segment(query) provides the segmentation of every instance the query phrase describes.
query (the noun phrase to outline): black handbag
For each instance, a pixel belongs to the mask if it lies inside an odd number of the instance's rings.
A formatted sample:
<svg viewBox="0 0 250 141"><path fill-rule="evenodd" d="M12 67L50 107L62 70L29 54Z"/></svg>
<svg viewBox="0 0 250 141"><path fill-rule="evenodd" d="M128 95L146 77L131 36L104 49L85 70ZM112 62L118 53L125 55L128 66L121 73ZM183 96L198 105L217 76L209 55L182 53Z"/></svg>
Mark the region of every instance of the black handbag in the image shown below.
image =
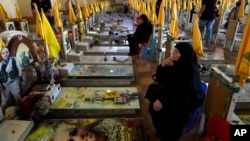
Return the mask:
<svg viewBox="0 0 250 141"><path fill-rule="evenodd" d="M153 76L152 74L152 79L155 81L153 82L149 85L144 98L148 99L148 100L153 102L154 101L157 99L159 94L162 93L163 89L163 87L160 83L156 81L156 74L154 74Z"/></svg>

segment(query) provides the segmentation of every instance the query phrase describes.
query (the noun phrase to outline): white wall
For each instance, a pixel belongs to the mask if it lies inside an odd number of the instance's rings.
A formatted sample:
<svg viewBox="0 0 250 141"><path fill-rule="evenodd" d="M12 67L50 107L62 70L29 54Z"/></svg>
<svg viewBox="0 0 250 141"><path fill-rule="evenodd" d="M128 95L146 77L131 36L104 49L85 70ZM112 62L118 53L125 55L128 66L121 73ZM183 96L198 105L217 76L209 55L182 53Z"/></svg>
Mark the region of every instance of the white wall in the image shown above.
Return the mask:
<svg viewBox="0 0 250 141"><path fill-rule="evenodd" d="M15 18L16 17L15 8L15 3L17 3L17 0L0 0L0 4L1 3L8 14L9 18ZM0 14L1 19L2 19L2 15ZM23 1L25 0L21 0Z"/></svg>

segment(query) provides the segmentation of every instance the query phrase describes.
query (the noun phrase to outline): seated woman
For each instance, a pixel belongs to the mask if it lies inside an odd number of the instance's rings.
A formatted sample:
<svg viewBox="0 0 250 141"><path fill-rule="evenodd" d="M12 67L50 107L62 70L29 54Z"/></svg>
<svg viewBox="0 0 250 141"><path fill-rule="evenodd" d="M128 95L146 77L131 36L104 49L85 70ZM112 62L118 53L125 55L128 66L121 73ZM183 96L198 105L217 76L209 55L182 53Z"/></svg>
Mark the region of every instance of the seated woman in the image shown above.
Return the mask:
<svg viewBox="0 0 250 141"><path fill-rule="evenodd" d="M238 13L240 8L241 2L237 1L239 2L236 2L236 6L231 10L227 19L227 21L224 26L226 29L227 29L229 21L232 20L238 20Z"/></svg>
<svg viewBox="0 0 250 141"><path fill-rule="evenodd" d="M148 98L150 102L149 106L149 110L153 123L158 135L160 136L161 141L174 141L181 137L182 133L182 130L189 118L189 115L200 105L198 96L204 97L204 94L202 93L201 84L200 74L198 68L197 60L196 55L191 44L186 42L176 44L176 45L172 53L172 57L166 58L157 68L156 77L156 81L160 84L161 88L160 92L153 94L151 98L146 95L145 98Z"/></svg>
<svg viewBox="0 0 250 141"><path fill-rule="evenodd" d="M148 17L144 14L142 14L138 19L138 24L136 30L134 34L131 34L127 35L127 39L129 44L129 49L130 51L128 55L137 55L139 52L139 44L146 43L150 43L150 39L152 35L153 31L153 27L152 23L148 20Z"/></svg>

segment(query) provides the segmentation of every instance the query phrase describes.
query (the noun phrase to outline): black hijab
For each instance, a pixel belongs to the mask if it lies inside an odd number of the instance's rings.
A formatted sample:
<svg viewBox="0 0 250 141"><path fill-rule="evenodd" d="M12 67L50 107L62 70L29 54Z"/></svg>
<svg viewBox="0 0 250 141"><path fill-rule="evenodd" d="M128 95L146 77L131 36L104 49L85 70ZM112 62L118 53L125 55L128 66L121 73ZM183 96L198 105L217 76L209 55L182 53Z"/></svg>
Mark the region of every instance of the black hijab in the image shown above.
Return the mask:
<svg viewBox="0 0 250 141"><path fill-rule="evenodd" d="M147 23L148 22L148 18L145 14L141 14L143 15L140 15L140 17L143 21L143 23Z"/></svg>
<svg viewBox="0 0 250 141"><path fill-rule="evenodd" d="M174 62L174 66L179 70L184 70L187 72L181 72L183 73L187 76L183 77L191 80L191 86L190 86L192 90L193 91L197 93L202 93L201 86L201 80L200 75L197 58L192 45L190 43L186 42L184 42L176 44L175 48L180 52L181 56L178 61Z"/></svg>
<svg viewBox="0 0 250 141"><path fill-rule="evenodd" d="M143 23L137 26L136 31L134 34L135 37L136 35L136 39L137 43L139 43L148 42L149 38L151 35L153 31L153 27L152 24L148 19L148 18L145 14L141 14L140 17L142 19Z"/></svg>
<svg viewBox="0 0 250 141"><path fill-rule="evenodd" d="M181 56L178 61L174 61L174 65L172 66L167 66L163 67L160 65L158 66L156 74L156 79L161 83L164 85L168 92L173 93L183 94L185 96L187 92L190 93L200 93L201 91L201 84L200 73L198 67L196 55L191 44L186 42L182 42L184 43L177 43L175 47L180 52Z"/></svg>

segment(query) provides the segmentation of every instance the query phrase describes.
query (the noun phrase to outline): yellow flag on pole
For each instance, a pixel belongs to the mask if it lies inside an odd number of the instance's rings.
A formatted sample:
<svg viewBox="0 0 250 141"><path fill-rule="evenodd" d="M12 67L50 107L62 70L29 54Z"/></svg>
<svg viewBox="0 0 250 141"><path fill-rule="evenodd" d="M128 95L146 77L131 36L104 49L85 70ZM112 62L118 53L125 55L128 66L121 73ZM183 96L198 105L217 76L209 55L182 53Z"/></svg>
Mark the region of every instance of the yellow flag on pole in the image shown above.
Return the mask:
<svg viewBox="0 0 250 141"><path fill-rule="evenodd" d="M162 27L164 27L165 23L165 13L164 6L164 2L161 2L161 3L158 16L157 23Z"/></svg>
<svg viewBox="0 0 250 141"><path fill-rule="evenodd" d="M69 2L69 18L71 25L75 25L76 23L76 19L75 15L71 2Z"/></svg>
<svg viewBox="0 0 250 141"><path fill-rule="evenodd" d="M8 14L1 3L0 4L0 12L2 16L3 21L5 22L9 20Z"/></svg>
<svg viewBox="0 0 250 141"><path fill-rule="evenodd" d="M187 11L191 12L189 11L191 11L193 6L192 5L192 1L188 0L187 1Z"/></svg>
<svg viewBox="0 0 250 141"><path fill-rule="evenodd" d="M61 5L60 0L57 0L56 2L58 6L59 11L61 9Z"/></svg>
<svg viewBox="0 0 250 141"><path fill-rule="evenodd" d="M223 1L224 5L223 3L223 9L226 10L229 6L231 2L229 1L231 0L225 0ZM221 3L220 5L222 5Z"/></svg>
<svg viewBox="0 0 250 141"><path fill-rule="evenodd" d="M43 11L41 12L42 16L42 23L44 31L44 40L48 47L48 53L50 57L52 57L57 58L60 50L60 46L58 42L54 32L48 20Z"/></svg>
<svg viewBox="0 0 250 141"><path fill-rule="evenodd" d="M16 20L17 18L20 22L22 20L22 16L19 8L17 3L15 4L16 10Z"/></svg>
<svg viewBox="0 0 250 141"><path fill-rule="evenodd" d="M79 2L77 1L76 0L77 5L78 15L79 20L82 21L83 19L82 13Z"/></svg>
<svg viewBox="0 0 250 141"><path fill-rule="evenodd" d="M90 15L87 7L85 4L84 4L82 8L83 10L83 17L85 21Z"/></svg>
<svg viewBox="0 0 250 141"><path fill-rule="evenodd" d="M245 0L242 0L241 3L238 14L238 17L239 21L243 21L242 20L244 16Z"/></svg>
<svg viewBox="0 0 250 141"><path fill-rule="evenodd" d="M196 15L192 15L194 16L193 19L193 46L194 50L196 53L197 59L199 59L203 57L202 41L201 35L198 23L198 16Z"/></svg>
<svg viewBox="0 0 250 141"><path fill-rule="evenodd" d="M187 1L185 0L183 0L182 4L182 8L183 10L187 10L187 4L186 6Z"/></svg>
<svg viewBox="0 0 250 141"><path fill-rule="evenodd" d="M55 22L55 26L59 29L61 30L59 31L63 31L63 26L62 22L60 18L59 9L59 4L56 2L53 8L54 18Z"/></svg>
<svg viewBox="0 0 250 141"><path fill-rule="evenodd" d="M169 28L169 32L171 36L175 39L177 39L179 36L178 22L177 11L176 2L173 2L172 5L172 10L170 23Z"/></svg>
<svg viewBox="0 0 250 141"><path fill-rule="evenodd" d="M42 39L44 39L44 33L42 23L41 17L36 4L34 2L33 4L35 8L36 22L36 34Z"/></svg>
<svg viewBox="0 0 250 141"><path fill-rule="evenodd" d="M5 46L5 44L1 37L0 38L0 50L2 50ZM0 56L0 61L3 60L2 56Z"/></svg>
<svg viewBox="0 0 250 141"><path fill-rule="evenodd" d="M3 41L1 37L0 38L0 49L1 51L3 47L4 48L5 47L5 43Z"/></svg>
<svg viewBox="0 0 250 141"><path fill-rule="evenodd" d="M240 82L239 82L241 86L244 86L245 82L248 78L250 75L250 43L249 39L250 35L250 11L248 14L247 23L246 23L243 35L242 42L241 42L239 51L237 57L235 67L234 74L236 75L240 75Z"/></svg>

